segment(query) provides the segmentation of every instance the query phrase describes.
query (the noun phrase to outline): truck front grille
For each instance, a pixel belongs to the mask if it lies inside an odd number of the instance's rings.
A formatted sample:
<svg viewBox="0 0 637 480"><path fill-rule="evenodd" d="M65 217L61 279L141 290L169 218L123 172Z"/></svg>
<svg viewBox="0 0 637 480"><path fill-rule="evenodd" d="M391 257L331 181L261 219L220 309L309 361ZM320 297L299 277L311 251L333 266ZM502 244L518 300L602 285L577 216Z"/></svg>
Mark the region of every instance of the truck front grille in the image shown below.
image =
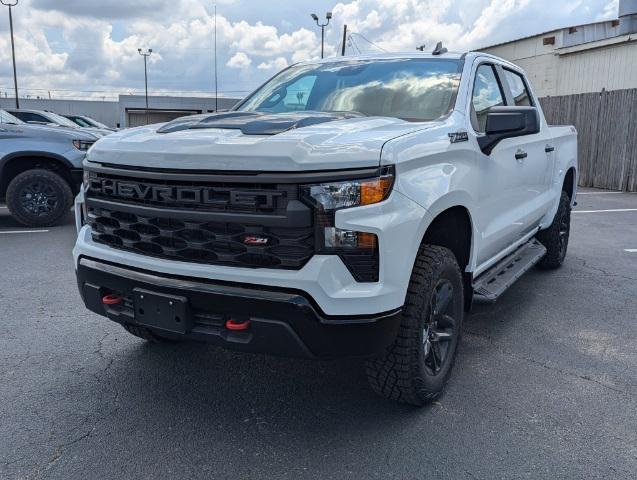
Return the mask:
<svg viewBox="0 0 637 480"><path fill-rule="evenodd" d="M109 208L93 207L88 205L88 222L91 227L94 241L116 248L146 255L174 260L232 266L292 269L299 269L314 255L314 226L302 227L268 227L238 223L196 221L160 216L152 216Z"/></svg>

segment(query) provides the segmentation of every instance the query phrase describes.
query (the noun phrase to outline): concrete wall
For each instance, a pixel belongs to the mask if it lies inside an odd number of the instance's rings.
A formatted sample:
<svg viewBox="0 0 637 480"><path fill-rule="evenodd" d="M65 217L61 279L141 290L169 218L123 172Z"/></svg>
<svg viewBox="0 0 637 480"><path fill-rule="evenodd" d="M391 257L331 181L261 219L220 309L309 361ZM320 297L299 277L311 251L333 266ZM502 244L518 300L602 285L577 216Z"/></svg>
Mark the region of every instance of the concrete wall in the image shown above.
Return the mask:
<svg viewBox="0 0 637 480"><path fill-rule="evenodd" d="M20 108L30 109L47 110L62 115L68 115L72 114L89 116L111 127L115 127L119 120L119 111L118 102L110 101L63 100L50 99L26 99L20 98ZM10 97L8 98L0 98L0 108L15 108L15 99Z"/></svg>
<svg viewBox="0 0 637 480"><path fill-rule="evenodd" d="M480 50L506 59L520 66L527 71L537 95L541 97L586 93L637 88L637 33L573 46L562 47L561 35L568 35L568 30L561 30L500 45L485 48ZM556 36L556 45L544 45L543 38Z"/></svg>

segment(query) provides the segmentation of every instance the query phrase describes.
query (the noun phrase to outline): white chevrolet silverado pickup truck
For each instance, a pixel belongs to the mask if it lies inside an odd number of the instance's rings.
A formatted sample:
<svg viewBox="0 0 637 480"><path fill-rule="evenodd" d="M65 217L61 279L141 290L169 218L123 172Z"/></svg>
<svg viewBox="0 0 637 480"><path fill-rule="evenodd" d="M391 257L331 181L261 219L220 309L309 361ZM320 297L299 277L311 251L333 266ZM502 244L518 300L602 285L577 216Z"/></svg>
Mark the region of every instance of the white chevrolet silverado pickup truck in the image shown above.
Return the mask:
<svg viewBox="0 0 637 480"><path fill-rule="evenodd" d="M452 54L439 49L432 54L392 54L329 59L296 64L280 72L229 112L185 117L169 123L121 131L100 139L87 153L83 187L75 202L79 235L73 252L79 288L87 308L124 326L132 334L149 341L201 341L243 351L309 357L366 356L371 388L387 398L420 406L439 396L449 378L458 346L464 316L475 299L493 301L530 267L558 268L564 260L569 236L570 210L575 201L577 180L577 133L573 127L550 127L522 69L501 59L480 53Z"/></svg>

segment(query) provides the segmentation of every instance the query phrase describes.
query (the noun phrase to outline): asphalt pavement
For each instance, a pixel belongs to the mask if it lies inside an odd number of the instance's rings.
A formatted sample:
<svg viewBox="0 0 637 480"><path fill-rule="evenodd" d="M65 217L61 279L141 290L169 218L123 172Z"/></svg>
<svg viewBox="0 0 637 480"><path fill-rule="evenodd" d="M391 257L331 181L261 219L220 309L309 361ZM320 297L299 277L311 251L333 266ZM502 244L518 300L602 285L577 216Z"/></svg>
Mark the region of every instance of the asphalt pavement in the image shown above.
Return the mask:
<svg viewBox="0 0 637 480"><path fill-rule="evenodd" d="M75 232L71 217L64 226L34 231L21 227L0 207L0 479L301 479L390 478L402 479L637 478L637 195L585 190L573 215L571 242L565 266L553 272L533 270L517 282L496 305L478 305L466 320L463 340L449 389L439 401L421 410L377 398L367 386L360 360L312 361L233 353L198 344L150 345L126 333L121 327L85 310L77 292L71 255Z"/></svg>

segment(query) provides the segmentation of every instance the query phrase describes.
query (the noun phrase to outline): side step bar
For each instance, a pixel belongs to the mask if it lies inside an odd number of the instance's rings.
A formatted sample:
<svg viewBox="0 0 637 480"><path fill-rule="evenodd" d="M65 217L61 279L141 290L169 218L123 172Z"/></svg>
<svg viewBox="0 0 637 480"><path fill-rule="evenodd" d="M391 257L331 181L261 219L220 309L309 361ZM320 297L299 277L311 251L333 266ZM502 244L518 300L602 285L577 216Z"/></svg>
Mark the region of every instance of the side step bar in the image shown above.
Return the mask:
<svg viewBox="0 0 637 480"><path fill-rule="evenodd" d="M493 302L499 297L523 275L542 259L546 253L546 249L537 239L532 239L504 258L488 270L475 279L473 286L475 299L480 301Z"/></svg>

